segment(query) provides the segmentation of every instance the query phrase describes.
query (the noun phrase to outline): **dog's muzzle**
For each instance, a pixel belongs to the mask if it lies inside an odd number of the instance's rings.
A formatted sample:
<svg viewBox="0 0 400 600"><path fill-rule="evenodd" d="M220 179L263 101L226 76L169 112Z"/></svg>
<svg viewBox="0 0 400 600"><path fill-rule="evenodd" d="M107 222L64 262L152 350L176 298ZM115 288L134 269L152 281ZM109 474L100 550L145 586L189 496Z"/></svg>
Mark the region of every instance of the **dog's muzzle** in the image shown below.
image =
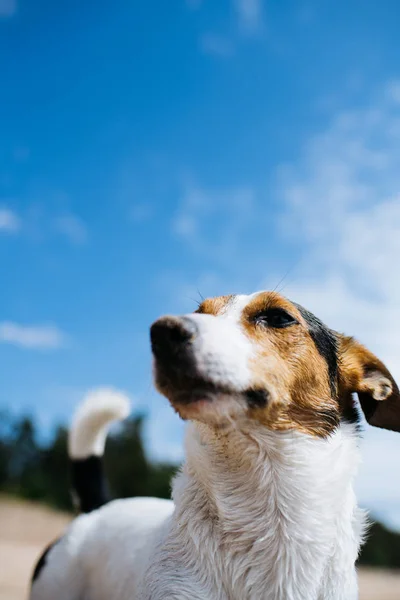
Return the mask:
<svg viewBox="0 0 400 600"><path fill-rule="evenodd" d="M187 317L168 317L159 318L151 327L150 332L152 352L156 360L164 364L176 359L179 356L185 355L188 351L198 332L196 323Z"/></svg>

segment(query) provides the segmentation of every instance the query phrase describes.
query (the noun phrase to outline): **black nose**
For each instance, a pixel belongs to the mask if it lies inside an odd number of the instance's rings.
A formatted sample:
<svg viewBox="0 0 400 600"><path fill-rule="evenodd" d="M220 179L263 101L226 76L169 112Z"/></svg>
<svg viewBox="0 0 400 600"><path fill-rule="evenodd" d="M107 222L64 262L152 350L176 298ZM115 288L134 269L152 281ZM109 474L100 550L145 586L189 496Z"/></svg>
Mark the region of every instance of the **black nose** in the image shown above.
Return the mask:
<svg viewBox="0 0 400 600"><path fill-rule="evenodd" d="M197 327L192 319L184 317L163 317L155 322L151 327L150 332L152 351L157 356L161 355L167 352L171 352L179 350L193 339L197 332Z"/></svg>

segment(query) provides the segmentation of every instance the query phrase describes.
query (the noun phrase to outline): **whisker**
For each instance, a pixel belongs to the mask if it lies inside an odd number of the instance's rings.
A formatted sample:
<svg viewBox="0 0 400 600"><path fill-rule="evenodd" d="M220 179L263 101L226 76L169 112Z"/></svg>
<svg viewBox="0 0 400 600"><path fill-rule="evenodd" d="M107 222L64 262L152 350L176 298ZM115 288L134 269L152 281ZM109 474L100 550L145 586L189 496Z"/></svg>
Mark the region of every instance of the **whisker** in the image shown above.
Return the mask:
<svg viewBox="0 0 400 600"><path fill-rule="evenodd" d="M277 293L281 293L287 286L289 282L286 281L289 275L296 269L300 261L298 260L288 268L283 276L278 282L274 289L272 291ZM281 285L285 282L286 280L285 285Z"/></svg>
<svg viewBox="0 0 400 600"><path fill-rule="evenodd" d="M196 287L197 291L197 292L201 299L201 301L204 301L205 298L204 297L201 293L199 289L197 288Z"/></svg>

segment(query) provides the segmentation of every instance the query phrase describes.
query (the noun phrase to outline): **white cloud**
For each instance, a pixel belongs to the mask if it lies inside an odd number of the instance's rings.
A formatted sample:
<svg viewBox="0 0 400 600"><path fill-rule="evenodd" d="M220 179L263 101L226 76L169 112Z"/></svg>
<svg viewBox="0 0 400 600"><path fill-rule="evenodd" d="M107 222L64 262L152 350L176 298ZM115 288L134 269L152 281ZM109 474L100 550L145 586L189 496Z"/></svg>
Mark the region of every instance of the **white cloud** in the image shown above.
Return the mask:
<svg viewBox="0 0 400 600"><path fill-rule="evenodd" d="M174 222L174 229L175 233L183 238L189 239L192 237L197 235L197 227L198 227L196 219L193 215L189 214L182 213L177 216Z"/></svg>
<svg viewBox="0 0 400 600"><path fill-rule="evenodd" d="M212 258L216 263L225 264L234 262L233 257L239 253L239 242L241 234L245 232L254 219L254 211L255 193L252 188L240 187L229 189L206 189L197 185L188 185L185 191L180 208L172 223L173 232L194 252L208 258Z"/></svg>
<svg viewBox="0 0 400 600"><path fill-rule="evenodd" d="M132 221L137 223L141 223L151 220L155 213L154 207L151 204L135 204L129 212L129 216Z"/></svg>
<svg viewBox="0 0 400 600"><path fill-rule="evenodd" d="M386 89L386 94L388 99L395 103L400 104L400 81L395 79L394 79L387 84Z"/></svg>
<svg viewBox="0 0 400 600"><path fill-rule="evenodd" d="M182 244L183 252L190 252L195 261L200 260L201 270L195 268L189 273L169 270L158 275L155 282L158 290L160 287L166 291L165 301L170 312L184 312L193 310L200 295L209 296L231 293L235 291L254 291L254 284L259 283L260 273L265 272L265 232L272 226L270 218L266 217L258 189L249 186L217 187L206 187L190 182L184 189L180 206L171 223L171 229L178 242ZM273 271L276 277L275 286L280 278L280 273Z"/></svg>
<svg viewBox="0 0 400 600"><path fill-rule="evenodd" d="M10 17L14 15L16 13L17 9L17 0L0 0L0 18L5 17Z"/></svg>
<svg viewBox="0 0 400 600"><path fill-rule="evenodd" d="M14 233L18 232L21 226L20 218L18 216L14 211L5 207L0 207L0 233L4 232L5 233Z"/></svg>
<svg viewBox="0 0 400 600"><path fill-rule="evenodd" d="M87 229L85 223L78 216L71 214L66 214L56 218L54 221L54 226L56 231L67 238L72 244L77 245L83 244L87 241L88 235Z"/></svg>
<svg viewBox="0 0 400 600"><path fill-rule="evenodd" d="M257 33L262 29L264 13L263 4L262 0L233 0L234 6L237 16L239 28L241 31L247 34L253 34Z"/></svg>
<svg viewBox="0 0 400 600"><path fill-rule="evenodd" d="M206 33L201 36L200 41L200 48L204 53L222 58L229 58L234 54L235 50L234 45L231 40L227 37L221 35L210 33Z"/></svg>
<svg viewBox="0 0 400 600"><path fill-rule="evenodd" d="M395 101L396 82L391 81L361 106L334 114L324 128L306 140L298 160L279 169L279 184L273 195L282 203L279 218L282 239L278 248L283 251L287 242L300 250L295 274L291 273L283 283L283 293L313 311L331 327L357 337L382 359L400 384L400 104ZM263 208L259 195L253 188L211 189L189 184L173 224L175 235L195 254L201 258L204 270L191 282L177 274L166 274L174 290L174 307L184 302L188 310L199 291L206 294L274 288L279 278L275 273L266 280L257 279L264 267L265 250L260 241L267 225L275 230L275 224ZM363 462L357 484L358 497L361 503L392 526L399 526L400 485L393 473L397 473L397 449L400 438L398 433L392 433L366 426L362 446Z"/></svg>
<svg viewBox="0 0 400 600"><path fill-rule="evenodd" d="M50 216L31 209L26 212L23 219L24 225L24 231L29 237L33 234L41 239L51 233L56 233L66 238L71 244L78 245L84 244L88 238L88 233L86 225L81 218L71 213L65 213L53 218ZM5 206L0 206L0 233L17 234L22 228L22 219L15 211ZM141 214L135 215L143 219L149 216L142 211Z"/></svg>
<svg viewBox="0 0 400 600"><path fill-rule="evenodd" d="M400 254L400 107L394 100L396 85L392 82L365 106L337 114L325 130L311 138L305 146L303 157L295 164L281 170L280 189L285 208L281 220L283 233L306 246L295 282L285 288L284 293L302 303L333 327L357 336L384 360L400 382L400 281L398 265ZM393 474L397 469L398 435L367 427L362 445L364 461L358 483L358 494L362 503L393 525L398 525L398 514L393 508L400 500L400 486Z"/></svg>
<svg viewBox="0 0 400 600"><path fill-rule="evenodd" d="M0 343L5 343L29 349L56 349L65 345L66 341L66 335L57 327L52 325L30 326L22 325L17 323L5 321L0 323Z"/></svg>
<svg viewBox="0 0 400 600"><path fill-rule="evenodd" d="M265 28L263 0L231 0L230 4L233 14L233 20L227 17L225 26L222 33L218 32L207 32L202 34L199 39L199 47L203 53L221 58L228 58L233 56L245 38L256 38L263 34ZM194 8L199 8L200 3L193 0L187 3Z"/></svg>

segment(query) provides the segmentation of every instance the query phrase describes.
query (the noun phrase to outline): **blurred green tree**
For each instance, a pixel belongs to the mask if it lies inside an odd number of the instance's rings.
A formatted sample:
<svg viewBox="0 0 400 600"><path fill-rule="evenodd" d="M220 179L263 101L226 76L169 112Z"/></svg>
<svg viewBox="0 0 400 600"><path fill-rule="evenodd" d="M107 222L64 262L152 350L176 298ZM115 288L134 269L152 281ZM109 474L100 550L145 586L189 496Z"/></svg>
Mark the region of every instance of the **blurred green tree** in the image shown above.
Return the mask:
<svg viewBox="0 0 400 600"><path fill-rule="evenodd" d="M39 443L34 420L29 416L13 419L3 412L0 416L0 491L15 494L25 498L41 501L63 510L73 510L70 492L69 463L67 453L67 430L63 427L57 428L51 441L45 445ZM137 415L128 419L108 437L105 455L105 467L111 497L118 498L137 496L147 496L170 497L171 480L177 468L174 464L153 464L146 455L143 442L143 428L146 418L142 415ZM392 568L400 568L400 534L391 531L378 522L372 525L358 562L361 565Z"/></svg>
<svg viewBox="0 0 400 600"><path fill-rule="evenodd" d="M61 509L72 510L70 490L69 462L67 452L67 430L63 427L57 428L51 441L45 445L39 443L34 420L28 416L13 420L4 413L0 427L0 490L33 500L39 500ZM145 420L141 414L126 420L108 439L105 457L105 469L110 491L110 497L124 498L134 496L149 496L170 497L171 479L176 470L175 466L168 464L153 464L146 456L143 443L143 428Z"/></svg>

